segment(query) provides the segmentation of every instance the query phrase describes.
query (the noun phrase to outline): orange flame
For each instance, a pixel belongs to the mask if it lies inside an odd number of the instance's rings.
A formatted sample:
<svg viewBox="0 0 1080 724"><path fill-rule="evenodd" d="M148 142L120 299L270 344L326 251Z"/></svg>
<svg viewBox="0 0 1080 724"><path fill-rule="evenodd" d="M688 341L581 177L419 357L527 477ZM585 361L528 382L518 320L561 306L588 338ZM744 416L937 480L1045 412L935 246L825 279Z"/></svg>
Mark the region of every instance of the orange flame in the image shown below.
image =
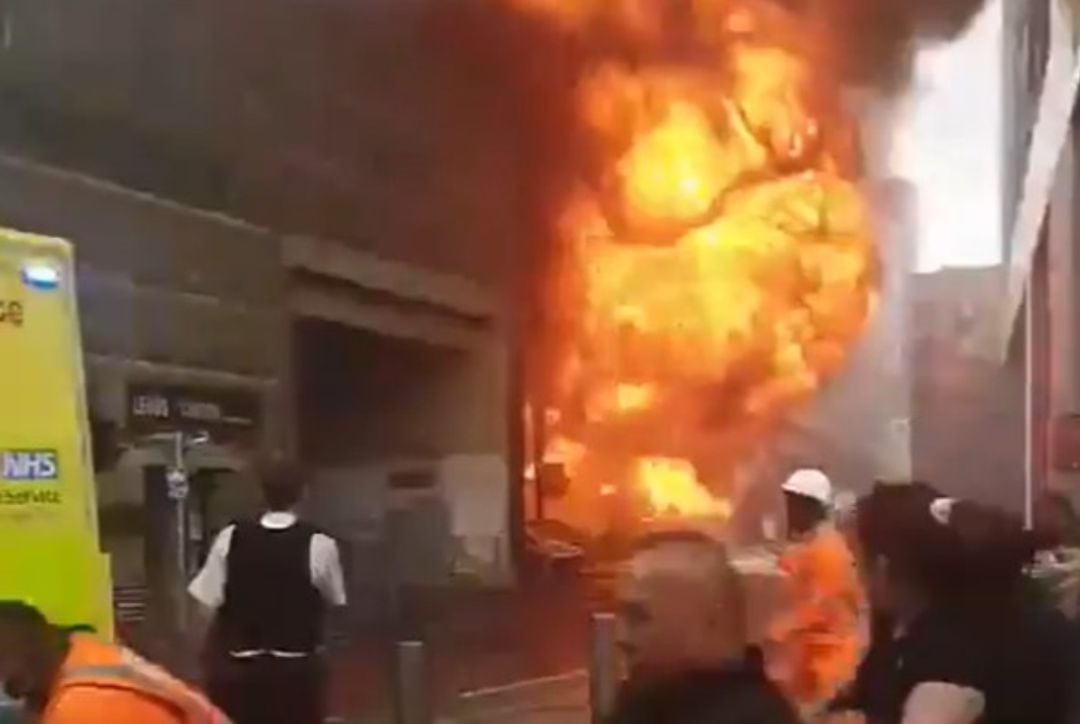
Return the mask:
<svg viewBox="0 0 1080 724"><path fill-rule="evenodd" d="M663 221L683 221L698 218L708 211L724 185L725 163L723 148L712 134L708 116L697 106L683 102L674 102L666 111L666 115L657 126L639 139L617 165L628 210L642 218Z"/></svg>
<svg viewBox="0 0 1080 724"><path fill-rule="evenodd" d="M694 466L685 460L661 458L644 458L637 461L635 472L636 480L646 494L652 512L658 515L691 513L695 515L727 519L732 511L729 501L715 498L699 483Z"/></svg>
<svg viewBox="0 0 1080 724"><path fill-rule="evenodd" d="M870 314L874 293L873 245L865 205L852 176L852 129L837 100L837 88L809 24L769 0L506 0L520 10L546 20L592 51L575 88L576 113L588 158L575 189L570 189L556 230L562 275L552 280L548 307L558 358L547 397L559 414L551 431L562 446L572 440L582 451L570 489L613 484L641 493L641 515L664 512L725 517L731 512L730 487L737 466L763 438L835 375Z"/></svg>

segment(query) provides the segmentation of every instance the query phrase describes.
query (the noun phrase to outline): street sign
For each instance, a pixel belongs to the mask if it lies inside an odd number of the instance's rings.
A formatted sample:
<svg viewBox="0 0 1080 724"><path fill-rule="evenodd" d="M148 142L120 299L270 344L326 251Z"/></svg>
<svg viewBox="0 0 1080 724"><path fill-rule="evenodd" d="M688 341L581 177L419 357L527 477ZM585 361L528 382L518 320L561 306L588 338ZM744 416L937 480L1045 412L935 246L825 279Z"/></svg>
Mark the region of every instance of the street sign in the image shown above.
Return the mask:
<svg viewBox="0 0 1080 724"><path fill-rule="evenodd" d="M166 472L167 493L170 500L177 501L182 501L188 498L190 491L190 485L188 477L185 471L173 468Z"/></svg>

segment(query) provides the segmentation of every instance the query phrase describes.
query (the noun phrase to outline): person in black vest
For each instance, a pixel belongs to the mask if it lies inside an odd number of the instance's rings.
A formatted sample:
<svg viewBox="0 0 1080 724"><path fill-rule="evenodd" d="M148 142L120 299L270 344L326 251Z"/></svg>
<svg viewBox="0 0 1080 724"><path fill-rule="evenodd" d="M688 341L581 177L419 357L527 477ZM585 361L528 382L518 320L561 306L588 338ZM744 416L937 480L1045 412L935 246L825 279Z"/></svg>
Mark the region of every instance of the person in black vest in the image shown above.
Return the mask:
<svg viewBox="0 0 1080 724"><path fill-rule="evenodd" d="M213 544L205 566L191 584L188 592L215 616L209 637L208 691L212 699L238 724L315 724L323 722L325 677L320 653L326 608L345 606L346 597L338 547L330 537L298 519L296 510L305 489L302 471L293 464L275 461L257 468L268 509L260 520L233 524L223 530Z"/></svg>

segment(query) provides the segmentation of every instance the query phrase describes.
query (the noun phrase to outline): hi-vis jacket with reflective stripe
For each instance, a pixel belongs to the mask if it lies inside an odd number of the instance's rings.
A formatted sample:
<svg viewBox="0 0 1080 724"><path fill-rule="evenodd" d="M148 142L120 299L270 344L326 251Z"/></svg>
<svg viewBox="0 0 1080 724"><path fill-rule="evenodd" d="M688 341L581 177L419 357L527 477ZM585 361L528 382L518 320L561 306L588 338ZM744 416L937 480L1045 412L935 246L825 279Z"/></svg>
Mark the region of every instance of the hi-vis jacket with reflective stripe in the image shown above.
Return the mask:
<svg viewBox="0 0 1080 724"><path fill-rule="evenodd" d="M88 636L76 635L71 638L71 649L41 720L41 724L170 724L229 724L228 719L204 697L162 669L143 660L128 650L106 644Z"/></svg>

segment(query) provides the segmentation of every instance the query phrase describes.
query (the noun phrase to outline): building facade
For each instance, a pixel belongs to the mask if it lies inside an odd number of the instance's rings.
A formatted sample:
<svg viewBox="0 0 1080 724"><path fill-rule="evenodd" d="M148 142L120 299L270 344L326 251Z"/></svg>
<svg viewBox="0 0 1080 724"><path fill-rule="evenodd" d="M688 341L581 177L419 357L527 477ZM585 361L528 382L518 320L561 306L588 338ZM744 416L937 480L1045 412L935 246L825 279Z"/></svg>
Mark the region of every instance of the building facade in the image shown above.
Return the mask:
<svg viewBox="0 0 1080 724"><path fill-rule="evenodd" d="M515 154L519 151L507 110L476 104L449 73L436 43L416 42L428 29L430 3L220 3L198 0L181 8L156 0L93 0L75 5L55 0L5 0L0 6L0 167L0 224L71 239L76 247L88 381L96 429L124 441L125 452L99 478L103 520L120 583L144 584L170 552L142 534L162 524L146 506L159 498L164 516L164 450L153 434L181 427L194 433L209 427L204 419L155 419L159 406L202 411L215 407L230 420L210 432L221 442L192 452L195 467L213 474L192 486L211 500L191 526L196 550L222 525L255 506L254 486L233 472L253 453L289 449L309 465L318 484L310 502L314 515L343 541L357 585L380 585L390 569L407 571L412 582L444 584L462 572L500 583L511 579L521 454L519 371L525 246ZM387 566L385 546L393 547L401 565Z"/></svg>
<svg viewBox="0 0 1080 724"><path fill-rule="evenodd" d="M994 336L992 328L1005 282L1005 264L979 268L947 268L914 277L911 321L914 377L913 394L913 452L916 478L931 480L952 494L977 499L1019 513L1025 508L1024 481L1026 466L1026 360L1021 347L1004 359L996 359L984 352ZM995 204L1000 211L1000 259L1006 259L1031 143L1049 40L1049 15L1045 2L1027 1L990 3L988 11L1000 13L1001 188Z"/></svg>
<svg viewBox="0 0 1080 724"><path fill-rule="evenodd" d="M1046 377L1036 369L1044 363L1038 355L1029 358L1022 343L1014 344L1006 355L991 355L1009 270L1010 245L1018 219L1050 45L1050 3L1025 1L988 3L985 12L1001 14L986 26L995 26L994 46L1000 53L1000 154L995 165L1001 169L1001 186L994 198L986 200L987 209L1000 210L999 230L992 243L1002 240L994 255L1003 261L986 266L951 266L912 275L909 326L912 379L912 453L914 477L934 483L951 494L980 500L1019 513L1029 508L1026 481L1038 443L1031 443L1030 434L1039 427L1030 423L1041 414L1034 408L1042 404L1039 389L1027 383ZM945 254L960 263L962 254ZM938 205L939 217L949 208Z"/></svg>
<svg viewBox="0 0 1080 724"><path fill-rule="evenodd" d="M1043 3L1020 3L1013 12L1024 12L1015 32L1006 77L1011 80L1015 104L1011 116L1013 133L1005 155L1011 163L1011 185L1006 188L1008 246L1009 308L1004 311L1006 357L1021 357L1025 368L1025 511L1030 517L1041 491L1056 490L1073 494L1080 479L1076 474L1076 451L1070 441L1080 403L1078 394L1076 310L1078 304L1076 211L1076 135L1075 86L1077 34L1075 3L1054 1ZM1025 284L1023 302L1018 312L1013 304L1019 284Z"/></svg>

